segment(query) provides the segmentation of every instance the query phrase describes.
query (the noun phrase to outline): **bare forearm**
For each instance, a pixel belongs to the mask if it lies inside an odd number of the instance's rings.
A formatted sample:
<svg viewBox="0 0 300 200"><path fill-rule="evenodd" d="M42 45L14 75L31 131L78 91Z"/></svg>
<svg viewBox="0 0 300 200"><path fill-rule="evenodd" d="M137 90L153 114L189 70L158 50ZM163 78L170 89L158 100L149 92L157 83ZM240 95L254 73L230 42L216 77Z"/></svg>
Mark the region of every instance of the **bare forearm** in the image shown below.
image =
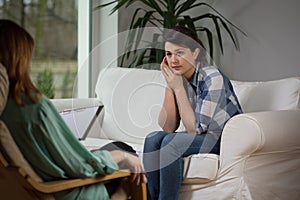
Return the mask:
<svg viewBox="0 0 300 200"><path fill-rule="evenodd" d="M195 121L195 114L193 108L192 108L187 95L186 91L184 87L180 87L174 91L175 93L179 114L184 125L189 133L191 133L196 134Z"/></svg>
<svg viewBox="0 0 300 200"><path fill-rule="evenodd" d="M173 92L170 89L166 88L164 101L163 106L159 115L158 122L161 127L164 131L172 133L175 132L179 125L179 121L180 121L179 117L178 110Z"/></svg>
<svg viewBox="0 0 300 200"><path fill-rule="evenodd" d="M171 133L175 132L178 127L177 122L177 121L174 117L170 117L164 109L162 109L160 113L158 122L161 128L165 131Z"/></svg>

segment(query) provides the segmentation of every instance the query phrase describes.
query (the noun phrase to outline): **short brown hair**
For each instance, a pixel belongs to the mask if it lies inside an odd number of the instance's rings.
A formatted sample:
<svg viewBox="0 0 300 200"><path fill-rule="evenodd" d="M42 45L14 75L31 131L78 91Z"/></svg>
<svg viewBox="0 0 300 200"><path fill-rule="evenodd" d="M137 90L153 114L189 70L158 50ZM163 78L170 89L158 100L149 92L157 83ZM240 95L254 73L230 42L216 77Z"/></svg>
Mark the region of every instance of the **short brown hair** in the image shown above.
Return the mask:
<svg viewBox="0 0 300 200"><path fill-rule="evenodd" d="M164 45L167 41L168 42L182 46L188 48L193 52L197 48L201 49L200 50L200 53L197 60L203 63L204 61L205 63L207 62L206 57L206 51L201 40L198 37L197 33L191 29L183 26L176 26L176 27L165 32L164 36L163 37L163 43Z"/></svg>

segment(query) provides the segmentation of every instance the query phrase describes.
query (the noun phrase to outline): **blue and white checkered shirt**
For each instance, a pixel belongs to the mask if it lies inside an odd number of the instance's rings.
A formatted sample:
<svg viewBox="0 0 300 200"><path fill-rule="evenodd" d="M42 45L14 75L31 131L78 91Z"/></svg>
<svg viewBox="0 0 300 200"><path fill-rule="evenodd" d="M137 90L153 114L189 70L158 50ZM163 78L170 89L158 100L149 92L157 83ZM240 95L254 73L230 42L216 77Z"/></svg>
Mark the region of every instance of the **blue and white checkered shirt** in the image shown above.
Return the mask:
<svg viewBox="0 0 300 200"><path fill-rule="evenodd" d="M192 106L195 112L196 124L195 123L196 129L198 134L207 133L212 134L215 139L219 138L226 123L230 118L237 114L242 113L241 107L235 94L231 83L229 79L216 68L213 66L204 66L198 68L195 72L189 84L186 84L187 93Z"/></svg>

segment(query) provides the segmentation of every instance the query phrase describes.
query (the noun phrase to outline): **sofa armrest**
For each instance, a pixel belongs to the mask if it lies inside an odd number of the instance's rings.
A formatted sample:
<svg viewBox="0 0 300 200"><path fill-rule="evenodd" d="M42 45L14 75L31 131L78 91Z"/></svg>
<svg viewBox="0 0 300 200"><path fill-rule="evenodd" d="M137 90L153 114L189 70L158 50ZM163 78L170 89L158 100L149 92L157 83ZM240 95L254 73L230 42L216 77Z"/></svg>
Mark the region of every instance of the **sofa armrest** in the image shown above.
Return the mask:
<svg viewBox="0 0 300 200"><path fill-rule="evenodd" d="M102 103L99 99L95 98L67 98L65 99L51 99L52 102L59 112L63 111L64 110L72 108L74 109L81 108L85 108L100 105L102 105Z"/></svg>
<svg viewBox="0 0 300 200"><path fill-rule="evenodd" d="M257 112L238 115L228 121L224 128L221 143L220 166L218 174L218 181L229 183L233 185L243 185L243 192L248 193L250 190L252 199L297 199L300 194L299 190L300 170L300 136L299 132L300 128L300 110L283 110L281 111Z"/></svg>
<svg viewBox="0 0 300 200"><path fill-rule="evenodd" d="M241 159L244 159L254 153L288 151L299 150L300 144L299 136L300 124L300 110L283 110L281 111L255 112L251 113L246 113L238 115L229 120L225 126L222 135L220 156L221 156L220 164L225 165L228 163L236 162Z"/></svg>

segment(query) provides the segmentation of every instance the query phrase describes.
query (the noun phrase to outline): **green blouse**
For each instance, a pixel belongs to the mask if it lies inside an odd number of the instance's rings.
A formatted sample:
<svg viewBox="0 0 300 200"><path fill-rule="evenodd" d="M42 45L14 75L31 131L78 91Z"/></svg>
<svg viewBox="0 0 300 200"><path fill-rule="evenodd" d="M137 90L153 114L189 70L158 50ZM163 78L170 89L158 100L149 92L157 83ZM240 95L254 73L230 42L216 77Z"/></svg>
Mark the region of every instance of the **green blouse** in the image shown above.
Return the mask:
<svg viewBox="0 0 300 200"><path fill-rule="evenodd" d="M39 103L35 104L28 101L25 106L18 106L13 99L9 96L6 107L0 118L5 122L20 150L26 159L31 165L35 171L43 180L47 181L74 178L94 177L97 174L108 174L113 172L118 169L117 163L112 159L111 154L107 151L96 151L93 153L89 152L78 140L67 126L54 106L48 98L43 97ZM56 199L72 200L77 199L91 200L100 199L109 199L109 196L103 183L101 183L56 193L54 195Z"/></svg>

